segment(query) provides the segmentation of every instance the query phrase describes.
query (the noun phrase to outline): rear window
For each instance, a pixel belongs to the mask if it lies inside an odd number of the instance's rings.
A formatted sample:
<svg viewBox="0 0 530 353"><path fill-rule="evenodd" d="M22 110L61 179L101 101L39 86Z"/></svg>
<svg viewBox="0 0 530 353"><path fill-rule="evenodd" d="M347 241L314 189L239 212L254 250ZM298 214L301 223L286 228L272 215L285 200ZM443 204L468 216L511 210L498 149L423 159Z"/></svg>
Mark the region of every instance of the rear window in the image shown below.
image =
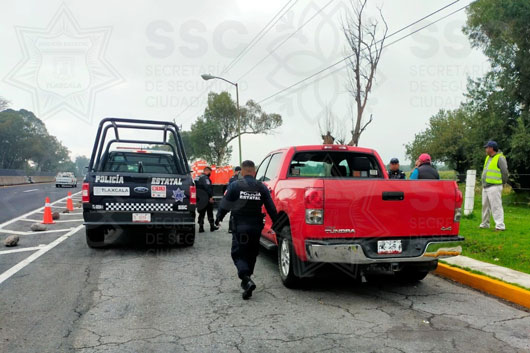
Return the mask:
<svg viewBox="0 0 530 353"><path fill-rule="evenodd" d="M336 178L384 178L376 158L373 155L361 153L340 151L309 151L307 152L299 152L295 154L291 162L289 170L289 177L295 177Z"/></svg>
<svg viewBox="0 0 530 353"><path fill-rule="evenodd" d="M140 173L165 174L178 174L174 158L172 155L166 154L141 153L123 152L111 152L105 162L101 171L106 172Z"/></svg>

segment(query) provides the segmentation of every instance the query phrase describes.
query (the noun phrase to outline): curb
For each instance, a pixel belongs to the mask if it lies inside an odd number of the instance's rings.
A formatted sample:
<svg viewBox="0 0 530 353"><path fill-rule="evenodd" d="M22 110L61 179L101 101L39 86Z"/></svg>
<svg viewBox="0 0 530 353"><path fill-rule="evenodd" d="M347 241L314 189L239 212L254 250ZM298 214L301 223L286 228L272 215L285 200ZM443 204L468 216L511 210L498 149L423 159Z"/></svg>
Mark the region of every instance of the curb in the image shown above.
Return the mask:
<svg viewBox="0 0 530 353"><path fill-rule="evenodd" d="M459 268L450 266L442 263L438 263L438 266L434 273L450 279L494 296L530 309L530 291L521 288L489 277L472 273Z"/></svg>

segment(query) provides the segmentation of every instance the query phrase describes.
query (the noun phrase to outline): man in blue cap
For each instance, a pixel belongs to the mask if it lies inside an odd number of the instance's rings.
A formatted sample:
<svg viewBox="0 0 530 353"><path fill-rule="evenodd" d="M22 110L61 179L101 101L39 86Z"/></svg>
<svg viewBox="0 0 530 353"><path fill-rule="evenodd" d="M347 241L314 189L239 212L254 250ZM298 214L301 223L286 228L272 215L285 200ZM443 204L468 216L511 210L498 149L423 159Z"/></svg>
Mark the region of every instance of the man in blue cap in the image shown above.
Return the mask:
<svg viewBox="0 0 530 353"><path fill-rule="evenodd" d="M406 179L406 176L404 172L399 168L400 166L398 158L392 158L390 161L390 166L388 172L389 178L392 179Z"/></svg>
<svg viewBox="0 0 530 353"><path fill-rule="evenodd" d="M507 183L508 179L508 168L506 159L503 154L499 151L498 144L494 141L488 141L484 146L487 155L484 164L482 176L482 184L483 188L482 195L482 221L479 228L490 228L490 216L493 215L496 231L505 231L503 206L502 205L502 195L503 185Z"/></svg>

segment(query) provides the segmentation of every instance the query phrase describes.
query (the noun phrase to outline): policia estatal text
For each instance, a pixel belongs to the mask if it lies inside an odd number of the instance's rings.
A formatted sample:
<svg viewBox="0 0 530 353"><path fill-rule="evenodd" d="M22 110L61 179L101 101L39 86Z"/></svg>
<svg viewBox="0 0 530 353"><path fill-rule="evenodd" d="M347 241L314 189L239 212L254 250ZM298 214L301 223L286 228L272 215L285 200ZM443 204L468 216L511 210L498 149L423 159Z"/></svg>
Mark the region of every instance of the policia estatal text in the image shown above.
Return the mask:
<svg viewBox="0 0 530 353"><path fill-rule="evenodd" d="M242 169L241 174L243 177L233 182L228 186L227 191L220 204L215 223L217 226L221 222L226 214L231 211L233 220L232 231L232 244L231 255L238 272L238 276L241 280L241 286L243 290L243 299L250 299L253 290L257 287L251 279L259 250L259 242L264 223L263 224L264 216L261 210L263 205L274 224L278 218L276 209L270 195L269 191L265 185L255 179L256 172L254 162L247 160L242 163Z"/></svg>

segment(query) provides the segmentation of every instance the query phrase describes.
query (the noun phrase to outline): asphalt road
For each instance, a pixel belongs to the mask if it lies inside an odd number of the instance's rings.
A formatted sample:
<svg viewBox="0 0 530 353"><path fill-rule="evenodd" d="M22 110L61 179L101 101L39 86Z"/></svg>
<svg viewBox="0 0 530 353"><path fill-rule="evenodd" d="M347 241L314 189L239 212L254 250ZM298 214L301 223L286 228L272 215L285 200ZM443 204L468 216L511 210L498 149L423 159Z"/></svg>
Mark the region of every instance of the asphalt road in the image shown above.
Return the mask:
<svg viewBox="0 0 530 353"><path fill-rule="evenodd" d="M44 206L45 197L50 197L51 202L66 196L68 191L74 193L80 190L81 183L78 183L78 188L56 188L54 183L46 183L42 184L33 184L14 186L0 187L0 208L3 212L0 212L0 224L8 220L37 208Z"/></svg>
<svg viewBox="0 0 530 353"><path fill-rule="evenodd" d="M250 301L242 301L235 269L229 256L231 237L226 232L226 222L221 232L199 234L195 246L170 248L153 246L154 233L124 233L113 236L107 248L95 250L86 246L78 209L75 214L60 218L73 220L51 226L50 230L74 230L21 235L20 248L58 244L45 253L41 251L0 254L0 275L36 254L40 256L0 283L0 352L235 352L466 352L515 352L530 351L530 313L526 311L433 275L416 285L400 285L386 278L376 283L359 283L337 270L330 270L323 277L307 281L301 290L286 289L279 280L275 254L263 251L259 257L255 277L258 287ZM19 220L3 228L27 232L30 222ZM38 219L39 214L34 214L29 219Z"/></svg>

